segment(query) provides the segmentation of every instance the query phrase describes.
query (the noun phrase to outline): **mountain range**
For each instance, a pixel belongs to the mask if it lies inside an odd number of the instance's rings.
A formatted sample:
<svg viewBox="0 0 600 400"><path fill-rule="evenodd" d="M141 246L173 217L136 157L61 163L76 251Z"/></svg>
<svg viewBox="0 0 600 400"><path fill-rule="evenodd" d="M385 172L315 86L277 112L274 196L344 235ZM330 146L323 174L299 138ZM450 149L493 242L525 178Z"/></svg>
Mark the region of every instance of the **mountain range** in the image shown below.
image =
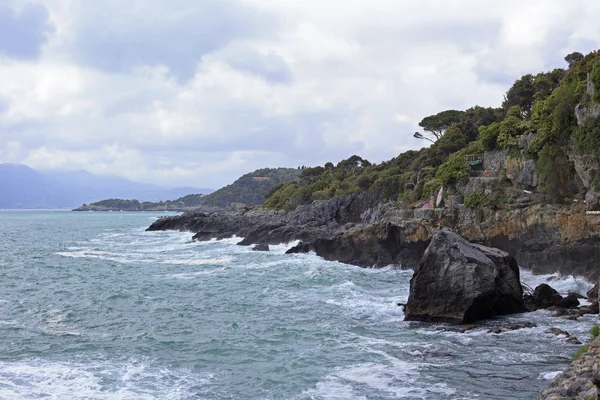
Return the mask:
<svg viewBox="0 0 600 400"><path fill-rule="evenodd" d="M189 194L203 194L212 193L211 189L202 188L184 187L169 188L156 185L136 182L120 177L109 175L95 175L84 170L63 172L53 171L37 171L25 165L4 163L0 165L0 208L70 208L108 198L134 198L143 201L162 201L177 198Z"/></svg>

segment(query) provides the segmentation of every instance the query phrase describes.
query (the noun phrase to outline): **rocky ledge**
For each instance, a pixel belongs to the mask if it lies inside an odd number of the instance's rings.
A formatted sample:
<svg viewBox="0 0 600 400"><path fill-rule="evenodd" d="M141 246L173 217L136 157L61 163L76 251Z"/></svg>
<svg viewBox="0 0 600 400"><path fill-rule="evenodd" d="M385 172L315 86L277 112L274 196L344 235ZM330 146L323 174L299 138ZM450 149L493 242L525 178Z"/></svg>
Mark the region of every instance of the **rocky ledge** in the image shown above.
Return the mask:
<svg viewBox="0 0 600 400"><path fill-rule="evenodd" d="M586 206L582 203L559 205L536 203L499 210L481 208L474 210L458 205L443 209L400 209L389 203L381 203L375 193L359 193L301 206L292 211L276 211L259 208L247 208L215 214L203 213L192 213L162 218L154 222L147 230L180 230L194 233L194 240L202 240L241 237L240 245L265 244L276 244L299 240L303 242L289 252L314 252L323 258L366 267L394 265L415 268L434 234L444 227L449 228L469 241L498 248L514 255L518 263L532 269L536 273L558 272L579 275L592 279L598 279L600 256L600 215L586 213Z"/></svg>
<svg viewBox="0 0 600 400"><path fill-rule="evenodd" d="M600 338L596 338L589 344L589 350L580 355L568 368L568 369L553 379L548 388L543 391L538 397L538 400L563 400L567 399L580 400L595 400L599 398L600 376Z"/></svg>

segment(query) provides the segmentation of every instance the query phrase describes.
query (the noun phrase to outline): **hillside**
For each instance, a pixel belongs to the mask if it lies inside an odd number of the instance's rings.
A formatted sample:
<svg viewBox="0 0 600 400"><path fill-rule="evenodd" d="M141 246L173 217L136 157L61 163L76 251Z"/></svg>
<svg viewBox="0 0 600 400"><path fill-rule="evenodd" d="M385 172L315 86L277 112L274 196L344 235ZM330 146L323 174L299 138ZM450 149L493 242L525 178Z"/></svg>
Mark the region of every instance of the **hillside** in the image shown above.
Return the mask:
<svg viewBox="0 0 600 400"><path fill-rule="evenodd" d="M200 204L207 206L214 206L225 207L229 206L233 203L240 203L249 206L260 205L265 201L265 197L271 189L285 183L293 180L299 176L301 172L300 170L291 168L265 168L243 175L231 184L224 187L202 198Z"/></svg>
<svg viewBox="0 0 600 400"><path fill-rule="evenodd" d="M172 200L156 202L140 202L136 200L126 200L115 198L104 200L81 206L76 211L186 211L201 209L208 211L226 208L236 205L254 206L262 204L267 193L274 188L298 177L301 171L297 169L283 168L271 169L266 167L244 175L231 184L224 187L208 195L198 194L191 194Z"/></svg>
<svg viewBox="0 0 600 400"><path fill-rule="evenodd" d="M373 192L383 201L392 201L402 208L415 207L427 201L443 186L446 195L465 196L465 205L506 208L510 202L518 201L524 190L532 191L538 200L548 203L562 203L577 199L587 199L588 209L600 209L600 174L579 177L575 170L583 171L598 164L597 157L600 153L600 52L596 51L584 56L577 52L565 57L569 68L521 76L508 91L501 108L486 108L475 106L464 111L447 110L423 119L420 124L424 132L418 132L413 136L432 142L431 146L417 151L408 151L382 164L372 164L356 155L334 165L330 162L323 166L303 170L299 179L285 184L270 192L265 204L266 208L291 210L300 205L358 192ZM493 175L499 178L473 191L470 178ZM495 152L501 152L500 158L511 158L510 163L494 163L490 157ZM487 152L489 161L483 165L483 154ZM524 175L516 179L510 179L515 172Z"/></svg>

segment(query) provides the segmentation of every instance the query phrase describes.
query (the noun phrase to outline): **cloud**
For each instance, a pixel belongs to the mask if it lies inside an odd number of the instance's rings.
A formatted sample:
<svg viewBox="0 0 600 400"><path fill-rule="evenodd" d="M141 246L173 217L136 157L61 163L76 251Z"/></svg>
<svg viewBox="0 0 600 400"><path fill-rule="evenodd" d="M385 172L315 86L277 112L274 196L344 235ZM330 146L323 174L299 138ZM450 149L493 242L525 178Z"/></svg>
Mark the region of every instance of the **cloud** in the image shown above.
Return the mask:
<svg viewBox="0 0 600 400"><path fill-rule="evenodd" d="M250 171L263 167L321 165L357 154L378 163L409 149L415 149L427 144L412 137L422 118L446 109L464 109L475 105L499 106L507 89L521 75L566 66L563 56L573 51L587 52L600 47L599 3L585 0L568 4L558 0L506 1L471 0L418 2L395 0L358 0L285 0L236 0L199 2L182 0L81 2L73 0L49 0L44 3L53 28L38 46L39 58L0 58L0 161L24 162L39 168L85 169L92 172L120 174L132 179L170 185L219 187Z"/></svg>
<svg viewBox="0 0 600 400"><path fill-rule="evenodd" d="M19 10L14 9L10 7L0 5L0 56L22 59L37 59L40 55L42 46L53 29L50 23L47 9L40 4L27 4Z"/></svg>
<svg viewBox="0 0 600 400"><path fill-rule="evenodd" d="M118 1L100 2L81 8L77 20L73 25L75 35L72 42L68 43L70 53L78 63L96 68L112 73L127 73L141 67L166 66L172 74L182 81L192 78L201 59L205 55L222 47L238 38L250 39L261 36L267 29L271 29L274 22L269 16L231 0L208 0L197 3L177 0L163 3L159 6L154 6L145 1L135 0L126 2Z"/></svg>

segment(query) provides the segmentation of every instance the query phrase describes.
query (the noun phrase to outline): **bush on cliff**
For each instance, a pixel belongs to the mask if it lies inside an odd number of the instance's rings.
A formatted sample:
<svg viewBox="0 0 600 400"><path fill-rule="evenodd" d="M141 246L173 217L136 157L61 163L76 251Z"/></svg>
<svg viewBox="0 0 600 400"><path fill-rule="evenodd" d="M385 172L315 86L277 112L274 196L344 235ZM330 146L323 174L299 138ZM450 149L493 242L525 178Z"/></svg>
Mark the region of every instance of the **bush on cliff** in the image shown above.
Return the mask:
<svg viewBox="0 0 600 400"><path fill-rule="evenodd" d="M478 191L474 191L469 193L465 196L464 203L465 206L472 209L475 209L483 207L489 207L491 204L491 199L484 192Z"/></svg>

